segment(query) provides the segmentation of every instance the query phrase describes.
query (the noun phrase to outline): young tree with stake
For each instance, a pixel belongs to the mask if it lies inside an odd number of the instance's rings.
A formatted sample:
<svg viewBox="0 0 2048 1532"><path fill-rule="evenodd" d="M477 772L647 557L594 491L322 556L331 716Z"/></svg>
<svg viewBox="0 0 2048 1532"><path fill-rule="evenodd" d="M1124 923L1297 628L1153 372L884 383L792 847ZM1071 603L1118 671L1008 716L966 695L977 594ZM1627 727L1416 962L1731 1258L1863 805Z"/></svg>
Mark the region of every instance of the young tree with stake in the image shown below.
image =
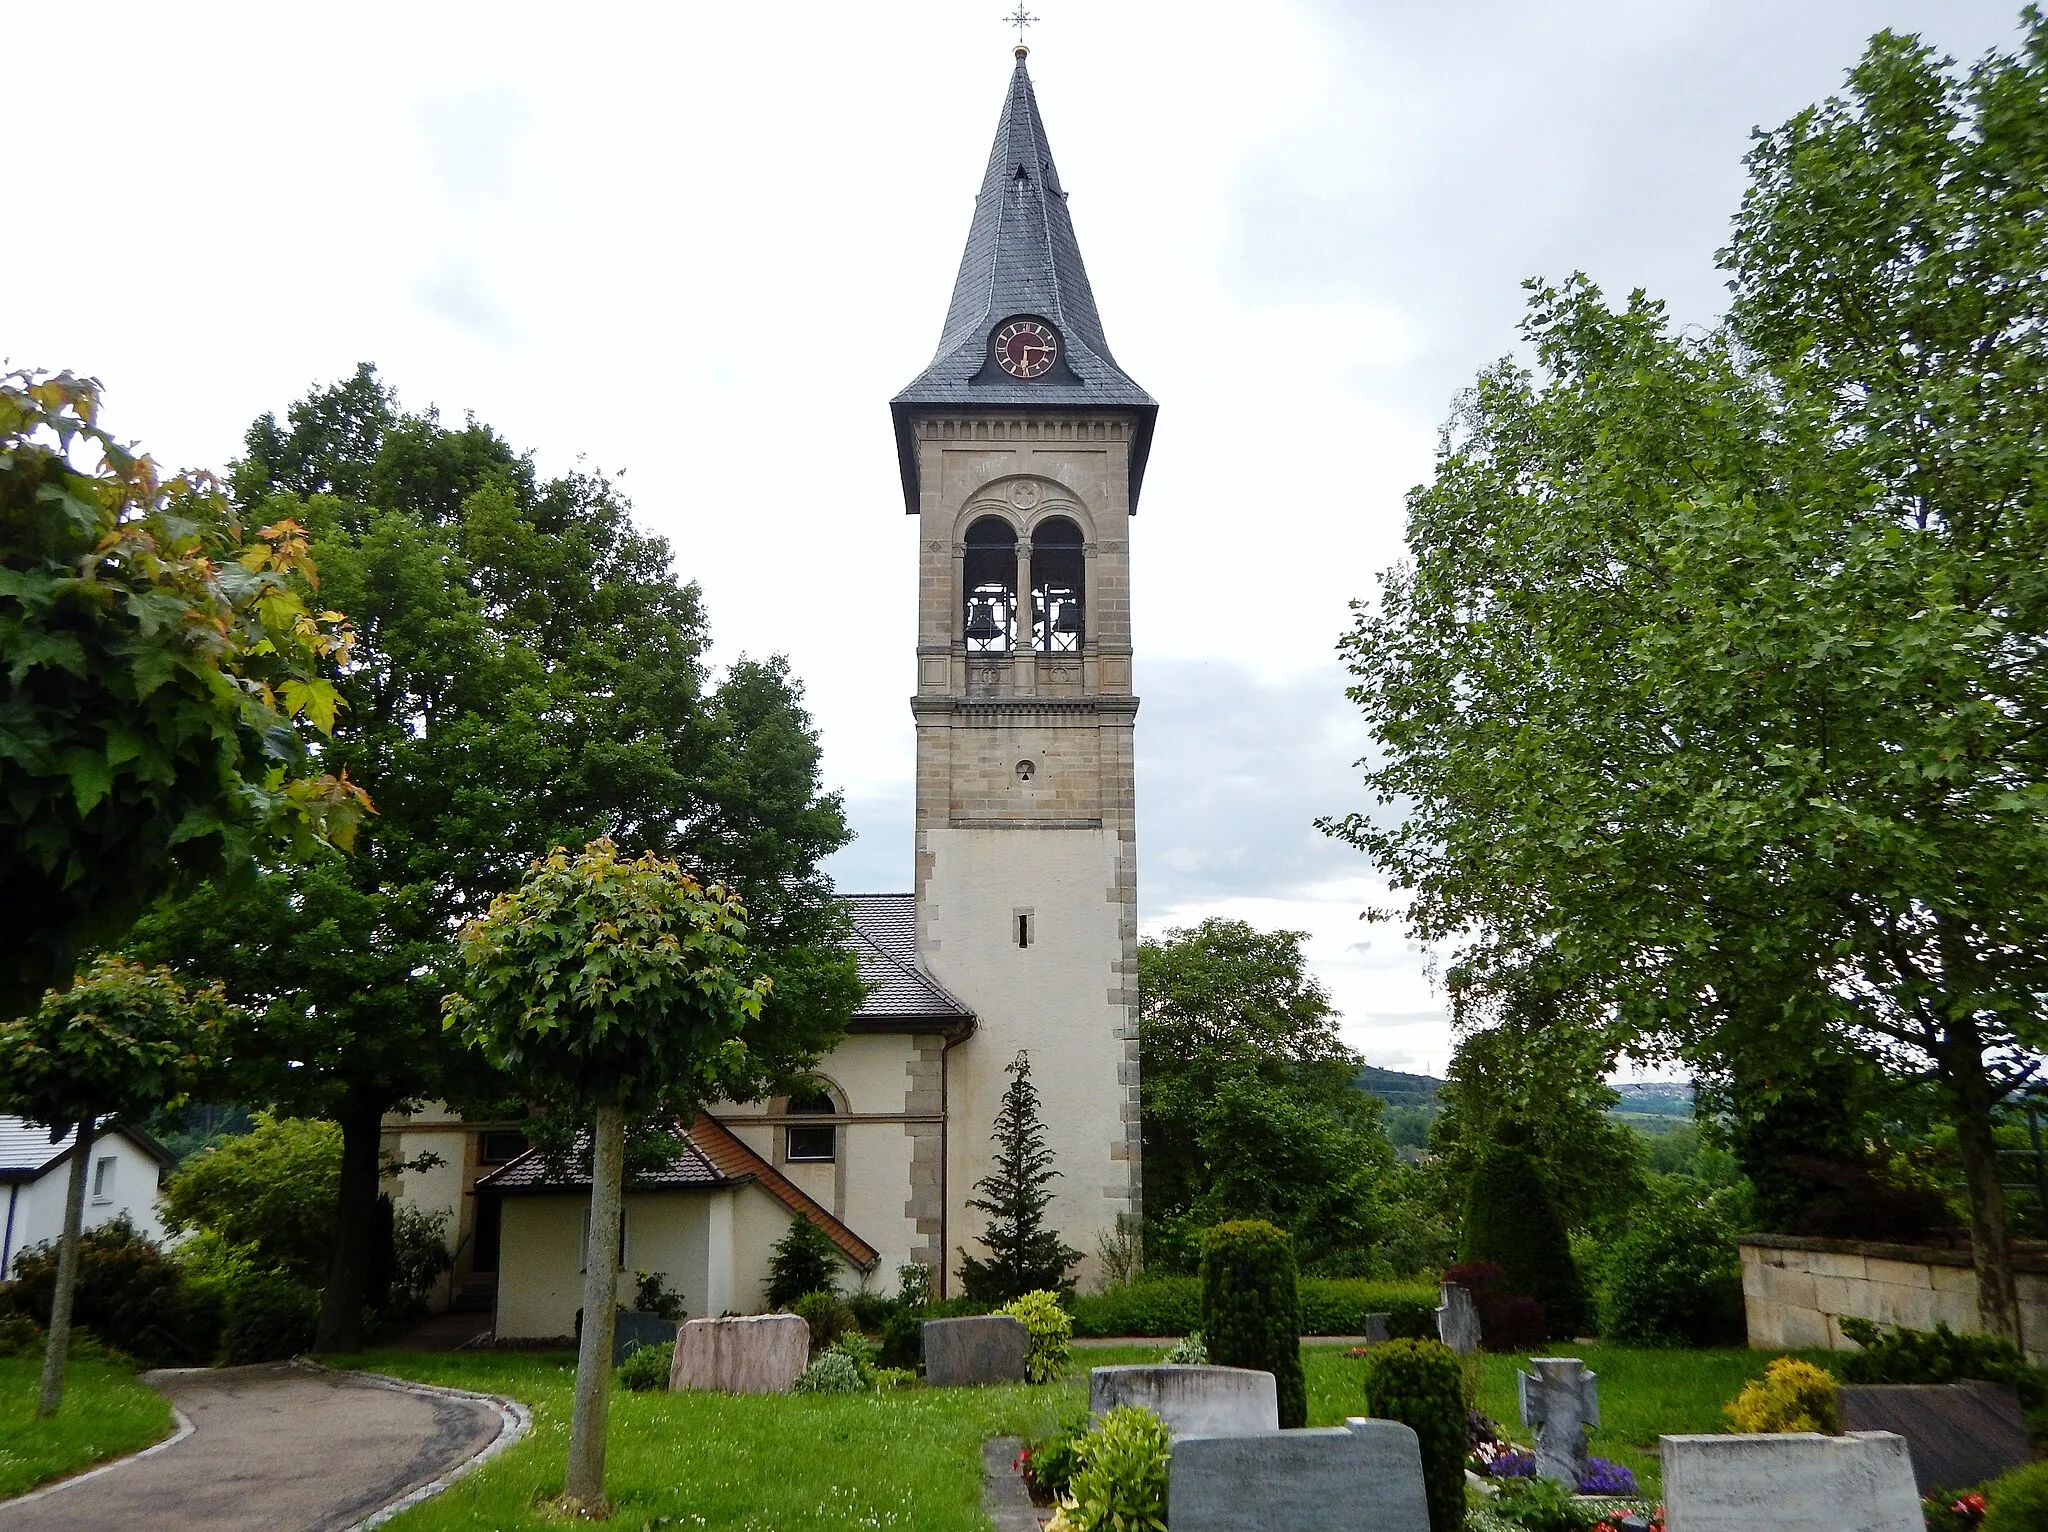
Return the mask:
<svg viewBox="0 0 2048 1532"><path fill-rule="evenodd" d="M0 1109L51 1129L53 1141L75 1128L58 1262L37 1410L43 1418L55 1414L61 1402L77 1274L87 1180L96 1128L108 1116L139 1118L158 1108L179 1107L210 1063L229 1009L219 985L189 992L171 973L111 958L100 960L68 990L49 993L33 1014L0 1023Z"/></svg>
<svg viewBox="0 0 2048 1532"><path fill-rule="evenodd" d="M659 1112L687 1120L698 1101L756 1094L767 1084L762 1059L771 1040L746 1036L760 1025L770 980L752 976L745 910L725 888L701 886L675 863L649 855L627 861L608 839L598 839L573 856L559 846L532 865L518 889L495 898L487 915L466 925L461 936L468 987L445 998L446 1023L537 1096L582 1108L592 1119L592 1189L581 1337L563 1507L584 1515L605 1516L604 1469L626 1120Z"/></svg>

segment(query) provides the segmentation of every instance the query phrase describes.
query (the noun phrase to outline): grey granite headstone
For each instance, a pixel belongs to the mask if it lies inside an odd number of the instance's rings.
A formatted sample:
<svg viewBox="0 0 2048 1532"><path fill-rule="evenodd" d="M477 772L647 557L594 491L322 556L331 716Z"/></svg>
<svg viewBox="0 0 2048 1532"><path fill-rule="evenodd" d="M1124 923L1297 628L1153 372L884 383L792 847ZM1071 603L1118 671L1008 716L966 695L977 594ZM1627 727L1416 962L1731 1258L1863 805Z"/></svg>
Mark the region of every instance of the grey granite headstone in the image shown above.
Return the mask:
<svg viewBox="0 0 2048 1532"><path fill-rule="evenodd" d="M1022 1322L1009 1315L993 1315L925 1321L922 1326L922 1339L927 1383L935 1386L969 1386L1025 1382L1028 1334Z"/></svg>
<svg viewBox="0 0 2048 1532"><path fill-rule="evenodd" d="M1812 1433L1673 1435L1659 1437L1667 1532L1920 1532L1924 1523L1905 1439L1892 1433L1858 1433L1832 1437Z"/></svg>
<svg viewBox="0 0 2048 1532"><path fill-rule="evenodd" d="M787 1391L808 1365L810 1334L808 1323L792 1313L691 1320L679 1331L669 1384L672 1390L698 1389L732 1393L777 1393Z"/></svg>
<svg viewBox="0 0 2048 1532"><path fill-rule="evenodd" d="M1094 1368L1090 1374L1089 1406L1096 1418L1119 1406L1140 1406L1159 1417L1174 1436L1237 1436L1279 1431L1276 1381L1272 1372L1216 1366L1159 1365Z"/></svg>
<svg viewBox="0 0 2048 1532"><path fill-rule="evenodd" d="M1440 1307L1436 1310L1439 1338L1460 1356L1470 1355L1480 1350L1481 1330L1478 1312L1470 1291L1457 1283L1443 1283L1440 1287Z"/></svg>
<svg viewBox="0 0 2048 1532"><path fill-rule="evenodd" d="M1243 1436L1187 1436L1175 1442L1169 1480L1168 1522L1175 1532L1430 1532L1418 1439L1410 1428L1394 1422L1356 1418L1342 1428L1292 1430Z"/></svg>
<svg viewBox="0 0 2048 1532"><path fill-rule="evenodd" d="M1517 1372L1520 1423L1537 1428L1535 1455L1537 1476L1558 1480L1575 1490L1587 1467L1588 1454L1586 1430L1599 1425L1597 1375L1586 1370L1579 1358L1530 1358L1533 1372Z"/></svg>
<svg viewBox="0 0 2048 1532"><path fill-rule="evenodd" d="M1390 1315L1383 1313L1374 1313L1366 1315L1366 1331L1365 1338L1368 1345L1386 1342L1390 1337Z"/></svg>
<svg viewBox="0 0 2048 1532"><path fill-rule="evenodd" d="M665 1344L675 1340L678 1332L677 1322L637 1311L620 1310L615 1314L613 1344L613 1366L619 1366L634 1351L646 1346Z"/></svg>
<svg viewBox="0 0 2048 1532"><path fill-rule="evenodd" d="M1843 1385L1839 1390L1840 1424L1845 1431L1888 1431L1906 1438L1919 1488L1961 1489L1973 1486L2027 1462L2031 1456L2028 1432L2018 1398L2012 1387L1982 1381L1942 1385Z"/></svg>

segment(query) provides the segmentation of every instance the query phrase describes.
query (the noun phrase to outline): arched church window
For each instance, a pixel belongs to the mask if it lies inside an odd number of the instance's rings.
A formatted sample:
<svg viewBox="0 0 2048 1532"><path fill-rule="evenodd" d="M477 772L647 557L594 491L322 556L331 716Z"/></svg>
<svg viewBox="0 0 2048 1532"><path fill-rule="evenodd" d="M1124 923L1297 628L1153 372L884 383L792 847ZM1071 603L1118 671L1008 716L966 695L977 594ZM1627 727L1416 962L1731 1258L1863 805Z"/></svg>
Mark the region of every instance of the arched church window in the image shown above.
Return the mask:
<svg viewBox="0 0 2048 1532"><path fill-rule="evenodd" d="M1074 522L1064 517L1053 517L1037 526L1032 535L1032 615L1033 648L1043 653L1080 650L1084 632L1084 562L1082 533Z"/></svg>
<svg viewBox="0 0 2048 1532"><path fill-rule="evenodd" d="M830 1124L802 1125L792 1123L785 1128L785 1159L790 1162L832 1162L836 1157L836 1128ZM831 1098L821 1090L790 1096L786 1104L786 1111L789 1116L810 1115L832 1116L838 1110Z"/></svg>
<svg viewBox="0 0 2048 1532"><path fill-rule="evenodd" d="M967 530L963 571L965 638L968 651L1008 651L1014 646L1016 623L1017 556L1015 531L1000 517L988 516L975 521Z"/></svg>

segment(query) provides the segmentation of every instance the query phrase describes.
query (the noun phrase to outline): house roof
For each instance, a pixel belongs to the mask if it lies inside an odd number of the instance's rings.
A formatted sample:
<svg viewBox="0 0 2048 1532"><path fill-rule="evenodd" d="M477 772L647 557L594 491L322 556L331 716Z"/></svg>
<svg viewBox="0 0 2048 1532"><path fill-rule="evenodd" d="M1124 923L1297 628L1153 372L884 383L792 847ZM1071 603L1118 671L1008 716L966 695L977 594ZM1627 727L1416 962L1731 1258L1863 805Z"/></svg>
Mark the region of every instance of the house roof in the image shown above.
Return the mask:
<svg viewBox="0 0 2048 1532"><path fill-rule="evenodd" d="M867 992L851 1023L855 1031L964 1031L972 1026L976 1014L923 970L917 956L914 894L852 894L854 932L852 942Z"/></svg>
<svg viewBox="0 0 2048 1532"><path fill-rule="evenodd" d="M662 1167L633 1176L628 1191L717 1189L755 1183L792 1211L816 1224L859 1269L870 1270L879 1259L879 1252L823 1206L788 1179L709 1114L700 1114L686 1134L677 1153ZM534 1147L475 1182L477 1191L504 1194L587 1192L591 1186L589 1135L581 1134L566 1161Z"/></svg>
<svg viewBox="0 0 2048 1532"><path fill-rule="evenodd" d="M1026 65L1026 49L1020 45L937 351L928 368L892 401L907 510L919 511L911 418L934 407L1058 410L1127 409L1137 418L1130 465L1129 504L1135 511L1157 405L1114 361L1105 336ZM990 364L990 334L1005 319L1026 315L1049 320L1064 342L1061 363L1039 379L1015 380Z"/></svg>
<svg viewBox="0 0 2048 1532"><path fill-rule="evenodd" d="M49 1129L16 1116L0 1115L0 1183L35 1181L68 1158L76 1138L75 1130L67 1130L53 1143ZM98 1140L118 1133L167 1170L175 1164L175 1157L148 1133L125 1123L104 1124L95 1135Z"/></svg>

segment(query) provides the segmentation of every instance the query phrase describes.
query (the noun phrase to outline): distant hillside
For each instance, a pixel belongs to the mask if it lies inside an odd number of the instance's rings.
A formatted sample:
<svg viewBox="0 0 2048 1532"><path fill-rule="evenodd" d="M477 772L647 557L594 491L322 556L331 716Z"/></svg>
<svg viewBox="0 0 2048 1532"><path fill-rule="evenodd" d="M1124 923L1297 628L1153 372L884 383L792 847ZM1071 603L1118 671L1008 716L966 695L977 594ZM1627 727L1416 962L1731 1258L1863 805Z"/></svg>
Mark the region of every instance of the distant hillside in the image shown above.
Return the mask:
<svg viewBox="0 0 2048 1532"><path fill-rule="evenodd" d="M1438 1092L1444 1082L1434 1077L1379 1068L1367 1065L1363 1067L1353 1081L1356 1088L1368 1094L1379 1097L1391 1107L1408 1106L1433 1107L1437 1104Z"/></svg>
<svg viewBox="0 0 2048 1532"><path fill-rule="evenodd" d="M1616 1116L1637 1116L1690 1118L1693 1110L1693 1089L1690 1082L1640 1082L1613 1085L1621 1100L1612 1111Z"/></svg>

